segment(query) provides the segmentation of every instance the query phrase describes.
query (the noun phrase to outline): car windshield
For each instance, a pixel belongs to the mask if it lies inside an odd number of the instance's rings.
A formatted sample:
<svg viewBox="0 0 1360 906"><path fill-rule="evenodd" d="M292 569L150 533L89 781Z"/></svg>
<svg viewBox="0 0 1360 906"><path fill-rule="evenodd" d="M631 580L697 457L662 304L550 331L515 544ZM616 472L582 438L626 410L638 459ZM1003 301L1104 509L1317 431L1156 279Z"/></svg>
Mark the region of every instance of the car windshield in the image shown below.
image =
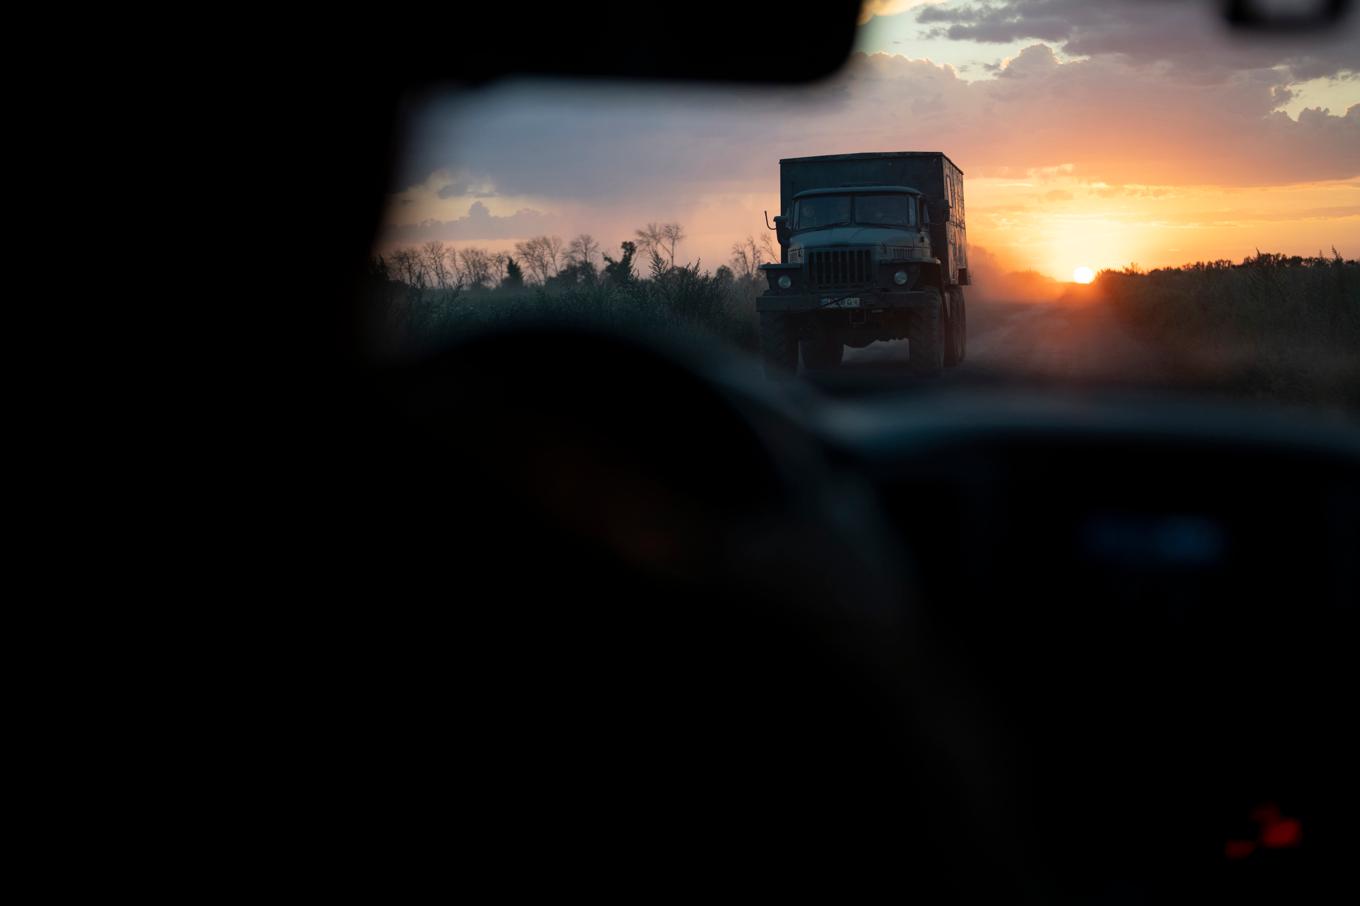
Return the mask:
<svg viewBox="0 0 1360 906"><path fill-rule="evenodd" d="M810 230L852 223L852 198L847 195L822 195L798 200L795 206L794 230Z"/></svg>
<svg viewBox="0 0 1360 906"><path fill-rule="evenodd" d="M908 194L857 195L855 199L855 222L861 224L895 226L913 225L914 221L912 214L915 206L915 197Z"/></svg>
<svg viewBox="0 0 1360 906"><path fill-rule="evenodd" d="M921 392L975 379L1225 392L1251 404L1285 402L1360 414L1360 16L1351 15L1329 30L1291 37L1225 28L1220 4L1091 0L1070 16L1053 16L1048 2L943 0L864 4L854 51L834 75L808 84L777 85L521 77L427 91L407 99L396 165L369 268L376 328L386 348L408 351L464 331L546 314L599 319L622 328L703 336L760 366L763 297L783 292L785 317L823 318L845 349L836 374L851 377L911 356L909 332L865 293L839 293L862 312L801 310L823 304L804 231L830 224L928 224L836 278L881 294L938 292L948 352L942 378ZM865 168L828 184L784 184L791 159L845 157ZM793 196L808 189L857 184L911 187L923 195L885 194ZM871 266L889 255L926 262L900 274ZM792 368L809 380L821 380L795 358ZM880 163L892 151L907 164Z"/></svg>

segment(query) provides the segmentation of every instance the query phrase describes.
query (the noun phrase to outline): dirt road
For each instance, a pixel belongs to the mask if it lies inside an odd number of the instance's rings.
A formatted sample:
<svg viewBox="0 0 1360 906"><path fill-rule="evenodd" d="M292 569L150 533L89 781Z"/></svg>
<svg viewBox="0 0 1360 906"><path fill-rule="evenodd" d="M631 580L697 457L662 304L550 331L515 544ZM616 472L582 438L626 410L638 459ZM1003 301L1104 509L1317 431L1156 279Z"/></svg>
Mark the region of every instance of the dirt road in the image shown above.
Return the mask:
<svg viewBox="0 0 1360 906"><path fill-rule="evenodd" d="M1159 369L1157 353L1130 333L1100 300L1065 300L1050 302L968 302L969 334L966 361L958 368L946 370L946 376L981 371L1008 373L1077 380L1138 379ZM907 363L908 353L907 341L879 342L862 349L846 349L844 369L873 369Z"/></svg>

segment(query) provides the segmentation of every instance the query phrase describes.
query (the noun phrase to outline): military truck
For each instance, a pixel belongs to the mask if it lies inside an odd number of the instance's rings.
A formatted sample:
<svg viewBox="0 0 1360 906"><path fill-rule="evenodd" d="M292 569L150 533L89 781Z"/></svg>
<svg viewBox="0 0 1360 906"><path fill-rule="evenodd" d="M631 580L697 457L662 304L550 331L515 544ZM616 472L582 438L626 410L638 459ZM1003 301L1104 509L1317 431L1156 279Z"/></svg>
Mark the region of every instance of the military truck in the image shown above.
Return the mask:
<svg viewBox="0 0 1360 906"><path fill-rule="evenodd" d="M862 347L879 340L908 339L909 368L926 375L963 361L966 350L966 310L962 286L969 285L962 172L944 153L909 151L847 154L781 159L780 164L781 213L774 218L780 247L780 263L763 265L769 289L758 298L761 348L767 374L774 376L797 372L800 353L805 369L833 368L841 363L845 346Z"/></svg>

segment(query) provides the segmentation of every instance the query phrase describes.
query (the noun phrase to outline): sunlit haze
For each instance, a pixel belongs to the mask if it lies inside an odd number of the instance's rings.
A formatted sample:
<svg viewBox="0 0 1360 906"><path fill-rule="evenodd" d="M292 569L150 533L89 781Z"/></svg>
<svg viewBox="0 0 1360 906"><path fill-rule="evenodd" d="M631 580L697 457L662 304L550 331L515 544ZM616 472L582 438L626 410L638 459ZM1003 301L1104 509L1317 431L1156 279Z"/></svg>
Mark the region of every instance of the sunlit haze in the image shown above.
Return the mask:
<svg viewBox="0 0 1360 906"><path fill-rule="evenodd" d="M734 242L765 235L764 213L777 214L779 158L860 151L939 150L965 171L968 239L981 261L1001 270L1034 270L1060 281L1088 282L1096 271L1136 264L1145 268L1251 255L1258 249L1292 254L1360 256L1360 24L1354 15L1331 37L1265 41L1227 34L1215 17L1218 4L1067 0L1034 3L882 0L865 5L856 53L837 76L814 86L771 88L520 81L412 101L406 156L392 188L382 249L438 240L506 252L530 236L592 234L610 254L648 222L677 222L685 227L678 258L710 269L728 261ZM755 42L752 53L779 53Z"/></svg>

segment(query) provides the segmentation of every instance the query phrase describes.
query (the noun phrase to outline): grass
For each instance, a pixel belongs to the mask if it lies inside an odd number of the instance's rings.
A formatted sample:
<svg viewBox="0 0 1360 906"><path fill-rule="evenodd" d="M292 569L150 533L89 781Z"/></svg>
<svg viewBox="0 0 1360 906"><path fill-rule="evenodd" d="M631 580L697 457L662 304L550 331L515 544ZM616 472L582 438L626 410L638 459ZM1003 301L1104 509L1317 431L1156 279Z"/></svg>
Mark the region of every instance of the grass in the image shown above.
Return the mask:
<svg viewBox="0 0 1360 906"><path fill-rule="evenodd" d="M696 266L678 266L650 278L617 283L596 278L565 287L522 286L491 289L433 289L412 287L390 280L374 284L371 291L383 313L381 330L392 347L409 350L438 345L465 332L540 319L592 323L631 332L649 332L695 336L750 351L757 349L756 299L765 282L735 278L725 267L716 274L701 273Z"/></svg>
<svg viewBox="0 0 1360 906"><path fill-rule="evenodd" d="M1095 288L1134 333L1162 353L1170 376L1184 382L1208 385L1253 397L1360 409L1360 262L1344 259L1334 251L1331 257L1302 258L1260 253L1237 264L1226 261L1204 262L1175 269L1102 271Z"/></svg>

